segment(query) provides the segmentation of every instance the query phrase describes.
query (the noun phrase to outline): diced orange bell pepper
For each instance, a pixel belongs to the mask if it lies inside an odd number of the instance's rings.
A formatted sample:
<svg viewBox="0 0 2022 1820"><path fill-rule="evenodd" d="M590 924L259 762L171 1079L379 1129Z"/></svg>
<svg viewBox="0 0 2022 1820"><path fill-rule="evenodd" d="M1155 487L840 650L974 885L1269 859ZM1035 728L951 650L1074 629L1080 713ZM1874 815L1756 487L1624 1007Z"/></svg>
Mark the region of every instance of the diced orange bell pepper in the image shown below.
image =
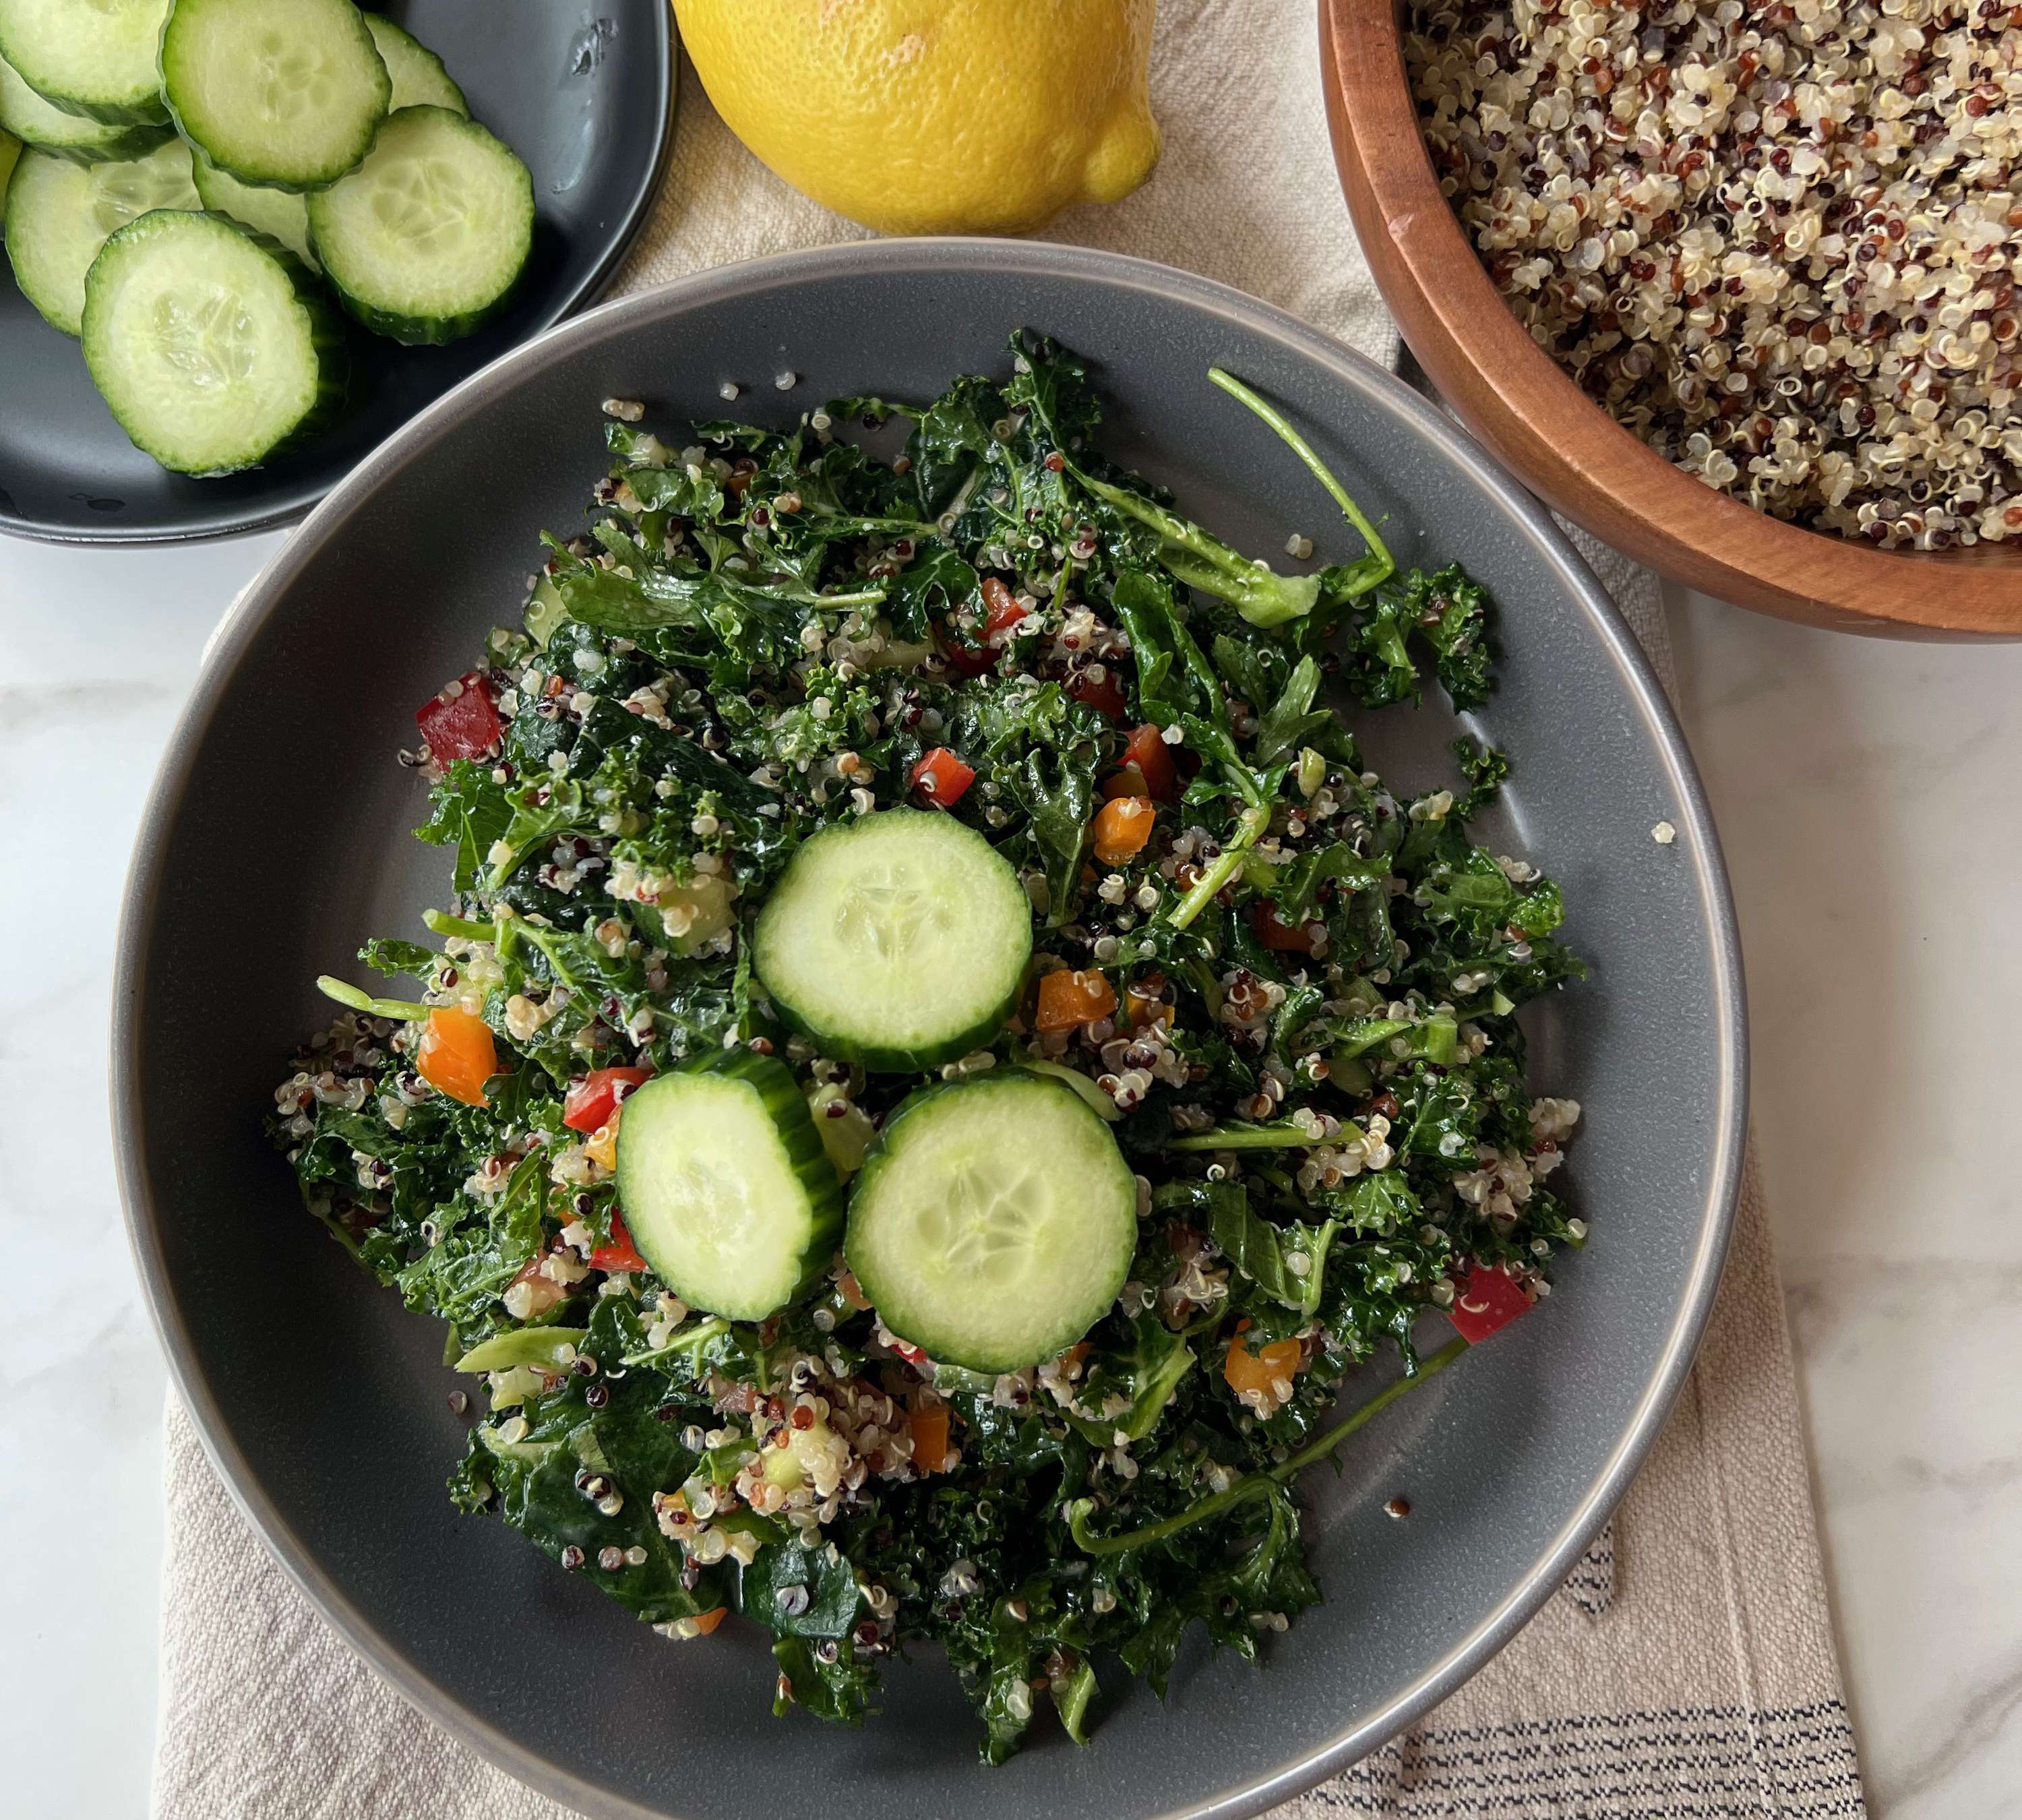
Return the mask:
<svg viewBox="0 0 2022 1820"><path fill-rule="evenodd" d="M992 576L982 581L980 590L987 608L985 624L986 636L992 637L1027 616L1027 612L1003 582Z"/></svg>
<svg viewBox="0 0 2022 1820"><path fill-rule="evenodd" d="M924 1475L946 1470L949 1453L950 1417L947 1406L943 1403L914 1409L908 1419L914 1466Z"/></svg>
<svg viewBox="0 0 2022 1820"><path fill-rule="evenodd" d="M1150 793L1144 777L1135 764L1127 764L1103 784L1101 793L1105 801L1122 798L1148 796Z"/></svg>
<svg viewBox="0 0 2022 1820"><path fill-rule="evenodd" d="M621 1105L614 1108L607 1120L589 1138L584 1146L585 1155L606 1170L615 1170L615 1149L622 1109Z"/></svg>
<svg viewBox="0 0 2022 1820"><path fill-rule="evenodd" d="M974 780L976 772L947 747L936 747L926 753L913 767L911 780L915 789L932 805L944 808L953 806Z"/></svg>
<svg viewBox="0 0 2022 1820"><path fill-rule="evenodd" d="M1290 923L1283 919L1274 905L1260 899L1251 908L1252 929L1260 943L1269 951L1312 954L1313 940L1305 925Z"/></svg>
<svg viewBox="0 0 2022 1820"><path fill-rule="evenodd" d="M1141 1029L1152 1024L1170 1029L1174 1019L1173 1007L1155 992L1144 992L1135 984L1126 988L1123 1000L1126 1019L1133 1029Z"/></svg>
<svg viewBox="0 0 2022 1820"><path fill-rule="evenodd" d="M1162 729L1149 723L1137 727L1130 736L1126 747L1126 760L1144 778L1147 792L1159 801L1173 801L1179 793L1177 773L1170 749L1162 739Z"/></svg>
<svg viewBox="0 0 2022 1820"><path fill-rule="evenodd" d="M480 1017L454 1006L440 1006L431 1010L417 1052L417 1068L422 1078L448 1097L472 1106L486 1105L485 1084L498 1072L493 1034Z"/></svg>
<svg viewBox="0 0 2022 1820"><path fill-rule="evenodd" d="M1225 1380L1239 1395L1257 1391L1276 1401L1275 1383L1279 1380L1290 1380L1300 1365L1302 1348L1300 1341L1291 1338L1267 1344L1254 1353L1250 1350L1239 1335L1230 1345L1225 1368Z"/></svg>
<svg viewBox="0 0 2022 1820"><path fill-rule="evenodd" d="M1155 809L1148 796L1122 796L1109 800L1097 814L1094 822L1094 852L1098 861L1115 864L1139 853L1149 839L1155 819Z"/></svg>
<svg viewBox="0 0 2022 1820"><path fill-rule="evenodd" d="M711 1633L721 1624L727 1614L727 1607L720 1606L708 1612L699 1615L693 1619L698 1635L706 1635Z"/></svg>
<svg viewBox="0 0 2022 1820"><path fill-rule="evenodd" d="M1068 1031L1111 1014L1117 1006L1115 990L1101 971L1061 969L1041 977L1035 1022L1038 1032L1050 1033Z"/></svg>

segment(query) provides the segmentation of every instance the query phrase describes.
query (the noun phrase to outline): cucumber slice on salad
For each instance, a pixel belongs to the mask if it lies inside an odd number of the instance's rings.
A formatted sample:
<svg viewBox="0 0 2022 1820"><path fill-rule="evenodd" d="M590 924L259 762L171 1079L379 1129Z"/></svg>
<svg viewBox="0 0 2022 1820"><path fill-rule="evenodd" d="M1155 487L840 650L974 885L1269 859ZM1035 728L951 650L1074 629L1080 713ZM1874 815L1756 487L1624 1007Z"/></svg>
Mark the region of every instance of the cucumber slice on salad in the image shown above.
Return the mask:
<svg viewBox="0 0 2022 1820"><path fill-rule="evenodd" d="M859 1061L869 1069L905 1072L929 1069L989 1043L1000 1029L1018 996L1031 952L1031 905L1013 867L979 834L942 811L892 809L827 828L803 843L756 919L753 967L784 1017L830 1056Z"/></svg>
<svg viewBox="0 0 2022 1820"><path fill-rule="evenodd" d="M246 182L300 191L319 188L343 176L365 156L390 104L391 81L363 16L350 0L174 0L159 43L162 80L177 127L217 166Z"/></svg>
<svg viewBox="0 0 2022 1820"><path fill-rule="evenodd" d="M1021 1069L928 1088L898 1108L867 1157L852 1197L845 1242L847 1263L887 1327L936 1360L996 1374L1051 1360L1082 1336L1108 1310L1126 1280L1137 1242L1137 1186L1106 1125L1069 1086Z"/></svg>
<svg viewBox="0 0 2022 1820"><path fill-rule="evenodd" d="M246 184L213 164L200 150L192 151L193 183L203 207L221 214L277 241L316 271L321 268L309 244L305 199L299 194L265 186Z"/></svg>
<svg viewBox="0 0 2022 1820"><path fill-rule="evenodd" d="M759 1321L792 1301L830 1262L841 1227L842 1204L838 1179L794 1076L775 1059L741 1050L721 1053L699 1065L652 1077L625 1100L617 1142L617 1178L626 1224L638 1250L659 1277L692 1307L735 1320Z"/></svg>
<svg viewBox="0 0 2022 1820"><path fill-rule="evenodd" d="M82 163L138 157L173 137L173 127L166 122L116 124L93 120L58 108L38 94L7 62L0 60L0 130L25 144Z"/></svg>
<svg viewBox="0 0 2022 1820"><path fill-rule="evenodd" d="M419 105L389 115L361 165L341 181L308 199L311 241L344 308L374 331L406 344L442 344L469 334L504 304L531 254L534 214L531 180L525 164L484 127L445 108Z"/></svg>
<svg viewBox="0 0 2022 1820"><path fill-rule="evenodd" d="M22 157L5 196L6 252L22 293L50 324L73 338L81 334L87 272L108 236L152 209L188 210L199 206L187 148L172 140L141 159L83 165L32 148Z"/></svg>
<svg viewBox="0 0 2022 1820"><path fill-rule="evenodd" d="M396 24L378 13L366 13L365 21L388 72L392 86L389 110L396 111L414 105L436 105L467 116L469 111L462 91L449 75L441 58Z"/></svg>
<svg viewBox="0 0 2022 1820"><path fill-rule="evenodd" d="M164 122L169 118L157 66L157 47L170 0L0 0L0 54L33 89L54 107L73 115L108 123Z"/></svg>
<svg viewBox="0 0 2022 1820"><path fill-rule="evenodd" d="M279 247L255 239L221 216L155 210L109 237L89 271L82 326L84 354L93 381L121 426L139 447L170 470L201 476L253 466L314 429L341 402L347 366L341 323L301 263Z"/></svg>

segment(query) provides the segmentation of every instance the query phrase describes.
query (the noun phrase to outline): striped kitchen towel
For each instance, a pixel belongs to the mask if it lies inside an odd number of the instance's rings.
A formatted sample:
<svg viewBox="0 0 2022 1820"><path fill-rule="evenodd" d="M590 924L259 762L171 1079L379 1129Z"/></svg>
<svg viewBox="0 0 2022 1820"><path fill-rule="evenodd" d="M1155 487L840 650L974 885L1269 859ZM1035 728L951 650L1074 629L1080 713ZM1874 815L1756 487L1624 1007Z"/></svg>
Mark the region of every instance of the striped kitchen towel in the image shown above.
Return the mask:
<svg viewBox="0 0 2022 1820"><path fill-rule="evenodd" d="M1717 1307L1689 1383L1643 1472L1565 1588L1486 1670L1406 1734L1278 1812L1287 1820L1622 1820L1747 1815L1765 1820L1858 1820L1865 1810L1825 1605L1780 1293L1752 1168ZM154 1801L158 1820L564 1820L564 1811L466 1751L410 1709L327 1628L246 1528L206 1464L187 1416L170 1401L162 1696ZM1120 206L1070 213L1054 236L1174 263L1265 298L1386 362L1396 336L1357 247L1335 181L1322 107L1313 9L1294 0L1164 0L1154 58L1154 100L1167 142L1156 180ZM862 236L860 231L787 188L734 141L688 71L668 181L621 287L630 290L737 259ZM1588 542L1582 545L1671 686L1670 651L1654 578Z"/></svg>

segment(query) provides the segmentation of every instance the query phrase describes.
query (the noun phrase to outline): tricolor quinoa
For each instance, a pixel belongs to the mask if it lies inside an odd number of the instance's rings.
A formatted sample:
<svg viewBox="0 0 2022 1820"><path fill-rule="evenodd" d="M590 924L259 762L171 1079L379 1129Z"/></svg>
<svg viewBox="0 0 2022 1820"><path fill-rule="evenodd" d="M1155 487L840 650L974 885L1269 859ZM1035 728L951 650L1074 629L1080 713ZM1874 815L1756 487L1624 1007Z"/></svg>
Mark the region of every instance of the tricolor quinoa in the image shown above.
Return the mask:
<svg viewBox="0 0 2022 1820"><path fill-rule="evenodd" d="M1506 773L1500 755L1463 740L1456 784L1400 799L1366 768L1327 682L1371 708L1416 696L1422 664L1463 707L1489 694L1487 602L1457 569L1403 576L1344 494L1360 553L1345 565L1282 576L1232 551L1097 451L1097 403L1079 359L1021 334L1005 382L967 377L925 408L839 400L787 433L714 422L669 444L615 406L589 533L555 543L523 618L420 713L433 811L422 837L454 850L454 883L431 944L374 941L361 958L422 982L418 999L381 1000L333 985L352 1008L304 1051L277 1094L274 1128L313 1211L412 1307L440 1315L488 1401L450 1486L460 1508L492 1511L672 1637L695 1637L734 1611L773 1634L779 1703L853 1722L870 1707L878 1659L918 1641L943 1644L1001 1760L1046 1699L1079 1739L1104 1651L1160 1687L1190 1623L1244 1654L1319 1596L1300 1548L1295 1475L1341 1438L1329 1420L1347 1375L1393 1346L1411 1382L1462 1343L1420 1358L1414 1325L1439 1310L1475 1339L1531 1305L1555 1247L1583 1237L1549 1182L1579 1108L1527 1094L1516 1007L1580 971L1557 939L1559 894L1527 864L1471 845L1463 827ZM808 1294L755 1325L684 1306L634 1248L613 1171L626 1095L684 1060L748 1047L791 1069L839 1179L851 1179L918 1076L867 1073L789 1033L752 974L751 922L799 844L822 828L910 804L960 817L1016 867L1031 906L1034 967L995 1040L937 1071L951 1080L1035 1065L1078 1081L1137 1177L1138 1248L1121 1297L1081 1341L1042 1365L992 1377L940 1365L883 1322L839 1257ZM910 418L903 455L879 462L841 432ZM1316 467L1309 451L1260 399L1217 375Z"/></svg>

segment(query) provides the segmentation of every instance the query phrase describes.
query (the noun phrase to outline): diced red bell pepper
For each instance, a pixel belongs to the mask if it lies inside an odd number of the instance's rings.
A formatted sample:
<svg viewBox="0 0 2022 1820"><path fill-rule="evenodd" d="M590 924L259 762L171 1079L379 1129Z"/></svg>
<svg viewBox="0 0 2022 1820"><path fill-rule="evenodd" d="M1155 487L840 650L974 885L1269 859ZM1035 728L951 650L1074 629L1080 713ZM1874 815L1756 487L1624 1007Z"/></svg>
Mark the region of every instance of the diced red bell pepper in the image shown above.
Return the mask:
<svg viewBox="0 0 2022 1820"><path fill-rule="evenodd" d="M981 582L981 592L987 610L985 623L986 634L992 638L1027 616L1027 609L1020 604L1004 583L992 576Z"/></svg>
<svg viewBox="0 0 2022 1820"><path fill-rule="evenodd" d="M1454 1302L1447 1312L1454 1326L1470 1344L1479 1343L1534 1306L1531 1295L1501 1266L1490 1267L1472 1263L1465 1284L1458 1286Z"/></svg>
<svg viewBox="0 0 2022 1820"><path fill-rule="evenodd" d="M1298 952L1310 955L1312 952L1312 939L1308 925L1288 922L1279 915L1276 905L1261 900L1252 906L1251 916L1253 931L1264 947L1272 951Z"/></svg>
<svg viewBox="0 0 2022 1820"><path fill-rule="evenodd" d="M1162 737L1162 729L1148 722L1135 729L1130 736L1126 747L1126 762L1135 766L1144 780L1148 792L1157 800L1170 802L1178 795L1178 778L1172 754Z"/></svg>
<svg viewBox="0 0 2022 1820"><path fill-rule="evenodd" d="M416 711L415 720L432 755L439 764L457 759L477 759L495 750L502 740L502 728L491 693L490 682L484 672L473 671L455 680Z"/></svg>
<svg viewBox="0 0 2022 1820"><path fill-rule="evenodd" d="M564 1101L564 1124L571 1129L592 1134L607 1123L619 1102L620 1087L629 1091L651 1077L653 1069L644 1065L596 1069L569 1086Z"/></svg>
<svg viewBox="0 0 2022 1820"><path fill-rule="evenodd" d="M947 747L936 747L926 753L914 766L910 777L914 788L929 802L940 808L952 807L973 781L976 773Z"/></svg>
<svg viewBox="0 0 2022 1820"><path fill-rule="evenodd" d="M925 1366L928 1356L923 1349L895 1337L892 1343L893 1351L909 1363L917 1367Z"/></svg>
<svg viewBox="0 0 2022 1820"><path fill-rule="evenodd" d="M962 677L973 678L987 673L994 667L997 654L995 651L965 642L958 634L944 627L940 634L940 652L950 669Z"/></svg>
<svg viewBox="0 0 2022 1820"><path fill-rule="evenodd" d="M1104 665L1100 678L1093 677L1089 671L1078 671L1068 685L1068 693L1074 700L1093 707L1111 719L1119 719L1127 712L1127 702L1119 677L1113 667Z"/></svg>
<svg viewBox="0 0 2022 1820"><path fill-rule="evenodd" d="M592 1268L607 1272L641 1272L648 1269L647 1263L637 1251L621 1215L613 1210L610 1224L610 1243L592 1250L588 1260Z"/></svg>

